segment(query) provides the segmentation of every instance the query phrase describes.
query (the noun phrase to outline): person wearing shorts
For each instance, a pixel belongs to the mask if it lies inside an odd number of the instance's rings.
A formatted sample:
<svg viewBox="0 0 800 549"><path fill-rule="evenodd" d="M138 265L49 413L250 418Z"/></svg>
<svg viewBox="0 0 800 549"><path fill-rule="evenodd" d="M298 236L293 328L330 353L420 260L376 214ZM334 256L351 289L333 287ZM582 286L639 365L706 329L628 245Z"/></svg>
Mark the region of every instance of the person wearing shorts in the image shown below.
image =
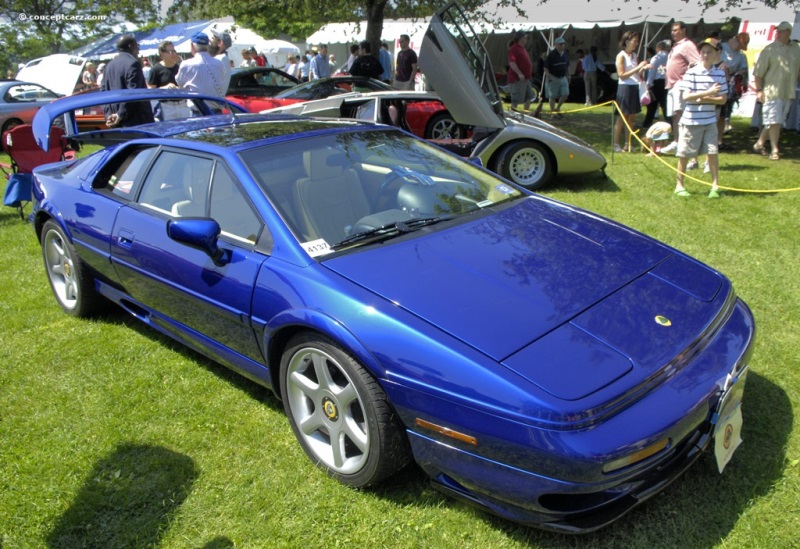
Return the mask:
<svg viewBox="0 0 800 549"><path fill-rule="evenodd" d="M551 114L559 118L563 116L560 111L562 105L569 95L569 85L567 76L569 65L569 56L565 49L566 40L562 37L559 37L554 40L555 47L548 55L545 61L545 79L547 83L547 90Z"/></svg>
<svg viewBox="0 0 800 549"><path fill-rule="evenodd" d="M719 168L718 155L717 106L722 105L726 102L728 93L726 75L724 70L714 66L719 58L720 46L718 40L710 38L700 44L699 51L702 62L687 70L678 86L682 89L685 107L679 123L679 133L677 151L678 162L677 179L674 195L681 197L689 197L690 193L685 189L683 182L688 160L702 153L706 153L712 181L708 198L719 198L718 179Z"/></svg>
<svg viewBox="0 0 800 549"><path fill-rule="evenodd" d="M797 81L800 76L800 45L791 41L792 25L787 22L782 22L776 28L776 39L763 49L755 65L754 72L757 95L757 101L763 104L762 113L762 130L757 141L753 147L754 152L766 154L765 147L766 140L770 139L771 147L770 160L779 160L779 140L781 127L795 98Z"/></svg>
<svg viewBox="0 0 800 549"><path fill-rule="evenodd" d="M533 93L530 82L532 74L532 63L526 48L528 35L523 32L517 32L509 45L508 56L509 67L508 76L508 82L511 99L511 109L516 110L518 104L522 103L524 106L524 110L529 110L531 101L533 100Z"/></svg>
<svg viewBox="0 0 800 549"><path fill-rule="evenodd" d="M667 59L665 78L665 87L668 91L667 102L667 116L671 117L673 125L673 137L677 138L679 121L685 105L681 97L681 92L678 85L689 67L701 61L696 45L688 37L685 23L677 21L672 24L671 33L673 44ZM678 143L674 142L664 148L662 152L666 153L675 151Z"/></svg>

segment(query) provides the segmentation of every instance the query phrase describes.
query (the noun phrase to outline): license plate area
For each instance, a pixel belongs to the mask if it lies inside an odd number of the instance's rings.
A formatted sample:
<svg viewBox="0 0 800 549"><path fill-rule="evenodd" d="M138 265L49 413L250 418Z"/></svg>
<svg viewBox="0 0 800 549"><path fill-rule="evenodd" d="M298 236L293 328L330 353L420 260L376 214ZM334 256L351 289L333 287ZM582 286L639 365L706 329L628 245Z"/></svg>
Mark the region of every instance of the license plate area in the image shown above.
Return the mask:
<svg viewBox="0 0 800 549"><path fill-rule="evenodd" d="M741 406L746 379L749 370L746 366L735 377L729 374L723 396L720 400L712 420L714 424L714 450L718 469L721 474L736 450L742 442L741 434L743 421Z"/></svg>

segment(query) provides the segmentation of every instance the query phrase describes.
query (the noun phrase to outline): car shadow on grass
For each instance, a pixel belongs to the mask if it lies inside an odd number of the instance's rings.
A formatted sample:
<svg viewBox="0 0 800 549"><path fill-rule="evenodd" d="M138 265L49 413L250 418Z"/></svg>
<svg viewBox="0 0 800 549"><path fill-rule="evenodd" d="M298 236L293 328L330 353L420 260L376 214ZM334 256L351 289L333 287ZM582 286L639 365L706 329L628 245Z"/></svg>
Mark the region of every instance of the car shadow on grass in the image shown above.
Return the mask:
<svg viewBox="0 0 800 549"><path fill-rule="evenodd" d="M365 490L379 497L410 508L448 508L460 510L486 522L515 541L545 548L629 546L648 547L683 546L688 538L697 546L711 546L723 539L735 526L738 519L755 500L768 494L785 467L785 446L792 429L792 406L784 390L765 377L750 371L743 406L744 421L743 442L723 475L718 474L711 448L682 476L663 491L614 523L597 532L579 536L556 534L512 523L448 497L432 488L425 474L413 463L383 483ZM121 310L106 316L106 321L121 323L149 337L153 337L229 382L256 400L282 413L282 406L272 392L146 326ZM51 539L69 539L81 516L90 516L93 508L87 503L80 504L80 495L75 504L62 518ZM101 484L102 472L114 467L100 463L86 485ZM86 493L96 492L98 488L85 488ZM55 543L50 546L65 547L69 544ZM104 462L115 462L113 456Z"/></svg>
<svg viewBox="0 0 800 549"><path fill-rule="evenodd" d="M560 176L539 190L542 194L546 194L550 192L567 192L572 193L595 192L620 192L621 189L614 180L604 172L598 171L588 174L569 176Z"/></svg>
<svg viewBox="0 0 800 549"><path fill-rule="evenodd" d="M163 447L137 444L120 444L112 453L97 462L68 509L57 521L46 541L49 548L93 547L159 547L161 539L182 504L191 492L199 472L192 458Z"/></svg>

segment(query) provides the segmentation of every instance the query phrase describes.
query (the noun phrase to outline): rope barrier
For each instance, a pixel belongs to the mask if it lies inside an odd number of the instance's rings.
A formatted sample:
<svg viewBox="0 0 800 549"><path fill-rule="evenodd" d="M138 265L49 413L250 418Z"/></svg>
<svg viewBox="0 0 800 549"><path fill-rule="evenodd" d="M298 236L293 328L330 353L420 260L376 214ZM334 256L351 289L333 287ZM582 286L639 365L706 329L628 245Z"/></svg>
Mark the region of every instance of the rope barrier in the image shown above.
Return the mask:
<svg viewBox="0 0 800 549"><path fill-rule="evenodd" d="M662 163L677 174L679 170L670 164L644 143L638 134L638 130L634 131L630 126L616 101L612 100L604 103L566 111L568 113L574 113L606 106L613 105L615 110L621 117L624 124L628 131L628 145L630 150L630 143L632 137L636 139L644 149L651 153L649 156L656 158ZM718 188L724 190L745 193L772 193L793 192L800 191L800 187L781 189L744 189L719 185ZM710 187L711 183L702 180L683 172L684 178ZM612 112L612 132L613 130L613 116L614 112ZM612 159L613 161L614 152L612 148Z"/></svg>

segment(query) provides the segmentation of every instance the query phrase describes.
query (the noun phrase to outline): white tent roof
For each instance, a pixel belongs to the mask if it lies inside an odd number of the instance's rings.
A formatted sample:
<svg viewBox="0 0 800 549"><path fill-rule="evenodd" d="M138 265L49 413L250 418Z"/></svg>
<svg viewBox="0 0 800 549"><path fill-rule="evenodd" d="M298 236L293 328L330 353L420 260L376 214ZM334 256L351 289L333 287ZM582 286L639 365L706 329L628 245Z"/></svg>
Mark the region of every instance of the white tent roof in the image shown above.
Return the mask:
<svg viewBox="0 0 800 549"><path fill-rule="evenodd" d="M499 22L492 25L482 25L481 31L509 32L519 30L546 29L571 27L579 29L598 27L617 27L622 24L633 25L645 23L667 23L674 20L695 23L702 19L706 23L723 23L734 17L755 22L775 23L794 20L794 8L784 4L771 8L757 0L744 0L744 5L729 10L723 5L718 5L705 10L696 2L679 0L608 2L593 0L551 0L541 4L539 0L521 0L519 4L525 15L520 15L514 6L501 6L504 0L491 0L474 12L483 15L489 20Z"/></svg>
<svg viewBox="0 0 800 549"><path fill-rule="evenodd" d="M332 23L325 25L316 32L307 38L307 43L311 45L328 44L354 44L366 39L367 20L356 23ZM396 20L385 20L383 25L382 40L388 42L395 42L401 34L408 34L414 42L414 36L420 33L424 33L428 25L429 19L400 19Z"/></svg>

